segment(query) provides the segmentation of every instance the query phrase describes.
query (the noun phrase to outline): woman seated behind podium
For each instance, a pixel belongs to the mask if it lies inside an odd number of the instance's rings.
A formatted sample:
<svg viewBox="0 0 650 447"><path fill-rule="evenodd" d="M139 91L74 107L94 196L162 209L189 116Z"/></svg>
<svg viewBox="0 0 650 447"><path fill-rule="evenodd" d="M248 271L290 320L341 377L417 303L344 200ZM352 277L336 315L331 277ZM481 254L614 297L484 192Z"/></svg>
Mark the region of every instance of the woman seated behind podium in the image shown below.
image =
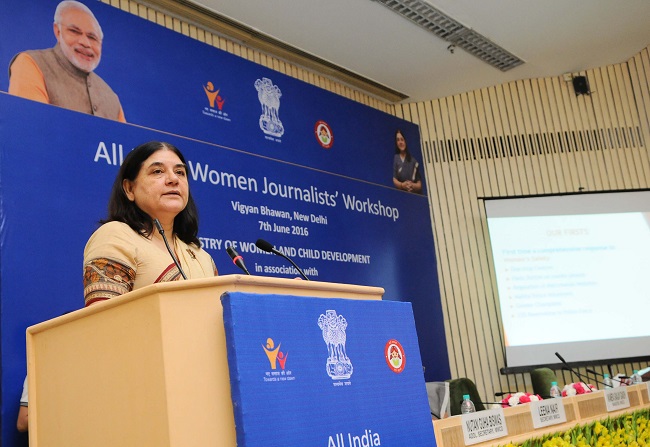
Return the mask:
<svg viewBox="0 0 650 447"><path fill-rule="evenodd" d="M108 206L108 216L87 242L84 252L84 290L85 306L115 297L151 284L182 279L183 273L190 279L216 276L218 272L211 256L201 248L198 238L198 215L196 206L189 191L186 161L180 151L169 143L153 141L138 146L126 156L114 182ZM182 273L176 266L166 247L165 236L181 267ZM163 234L156 228L155 219L160 222Z"/></svg>

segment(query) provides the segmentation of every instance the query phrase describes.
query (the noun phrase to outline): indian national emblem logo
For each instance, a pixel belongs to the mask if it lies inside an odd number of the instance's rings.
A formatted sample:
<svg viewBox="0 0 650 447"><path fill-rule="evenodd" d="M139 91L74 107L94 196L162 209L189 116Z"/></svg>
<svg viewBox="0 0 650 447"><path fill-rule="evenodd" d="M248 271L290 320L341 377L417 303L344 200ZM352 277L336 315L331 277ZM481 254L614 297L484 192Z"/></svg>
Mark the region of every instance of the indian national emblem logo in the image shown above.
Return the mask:
<svg viewBox="0 0 650 447"><path fill-rule="evenodd" d="M258 93L258 98L262 108L262 114L259 121L260 129L266 134L276 137L281 137L285 131L282 123L279 118L280 98L282 95L281 90L267 78L262 78L255 81L254 85Z"/></svg>
<svg viewBox="0 0 650 447"><path fill-rule="evenodd" d="M400 373L404 370L406 361L406 357L402 346L397 340L391 339L386 343L384 352L386 361L389 367L392 371L396 373Z"/></svg>
<svg viewBox="0 0 650 447"><path fill-rule="evenodd" d="M321 314L318 319L318 324L322 331L323 338L328 350L328 356L326 364L326 370L329 376L334 380L338 380L349 379L353 372L353 367L351 362L346 353L346 335L347 321L343 316L337 315L335 310L327 310L325 314Z"/></svg>

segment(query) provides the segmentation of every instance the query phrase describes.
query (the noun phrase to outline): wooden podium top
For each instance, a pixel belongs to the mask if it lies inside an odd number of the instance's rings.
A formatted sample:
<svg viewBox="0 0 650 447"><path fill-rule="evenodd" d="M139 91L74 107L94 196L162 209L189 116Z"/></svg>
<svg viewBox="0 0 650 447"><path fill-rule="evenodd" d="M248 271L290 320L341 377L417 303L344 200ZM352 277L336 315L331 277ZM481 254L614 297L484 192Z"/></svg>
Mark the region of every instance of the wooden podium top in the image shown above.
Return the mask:
<svg viewBox="0 0 650 447"><path fill-rule="evenodd" d="M273 293L302 296L310 296L327 298L334 297L356 299L381 299L384 293L384 289L379 287L292 279L233 274L235 275L224 275L210 278L194 279L153 284L109 300L98 302L90 306L32 326L27 329L28 337L41 331L85 316L94 313L101 312L105 309L123 304L152 294L196 290L215 287L224 291L244 291L264 293Z"/></svg>
<svg viewBox="0 0 650 447"><path fill-rule="evenodd" d="M239 275L227 275L219 277L155 284L30 327L27 332L30 446L64 447L77 446L189 446L218 445L235 447L236 443L221 301L222 293L239 291L269 295L291 295L316 297L381 300L383 288L311 281Z"/></svg>

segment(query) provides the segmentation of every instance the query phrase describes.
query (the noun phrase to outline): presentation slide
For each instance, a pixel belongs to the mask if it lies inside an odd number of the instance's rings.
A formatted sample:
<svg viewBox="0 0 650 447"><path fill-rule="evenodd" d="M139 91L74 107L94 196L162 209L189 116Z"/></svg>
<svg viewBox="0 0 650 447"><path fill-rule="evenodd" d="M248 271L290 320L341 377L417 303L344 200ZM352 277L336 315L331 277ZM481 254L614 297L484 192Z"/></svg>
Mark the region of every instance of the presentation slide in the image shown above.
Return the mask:
<svg viewBox="0 0 650 447"><path fill-rule="evenodd" d="M559 352L568 361L584 361L644 356L649 355L650 331L645 323L650 304L648 297L650 284L650 192L569 195L485 201L506 344L507 367L558 363L555 352Z"/></svg>

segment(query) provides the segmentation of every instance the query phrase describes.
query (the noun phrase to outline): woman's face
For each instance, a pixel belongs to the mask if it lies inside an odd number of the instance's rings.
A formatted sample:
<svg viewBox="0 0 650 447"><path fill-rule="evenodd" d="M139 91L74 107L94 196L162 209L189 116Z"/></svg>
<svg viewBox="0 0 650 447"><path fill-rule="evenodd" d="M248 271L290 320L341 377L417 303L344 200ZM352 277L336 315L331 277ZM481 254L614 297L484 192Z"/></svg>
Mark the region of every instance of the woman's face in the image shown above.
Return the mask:
<svg viewBox="0 0 650 447"><path fill-rule="evenodd" d="M403 135L401 133L397 133L396 136L396 144L400 152L402 152L402 153L406 151L406 142Z"/></svg>
<svg viewBox="0 0 650 447"><path fill-rule="evenodd" d="M125 179L122 184L128 199L134 202L140 209L148 214L153 219L157 218L161 220L172 219L182 211L188 203L189 189L187 174L187 168L173 151L163 148L154 153L144 161L136 178L132 181Z"/></svg>

